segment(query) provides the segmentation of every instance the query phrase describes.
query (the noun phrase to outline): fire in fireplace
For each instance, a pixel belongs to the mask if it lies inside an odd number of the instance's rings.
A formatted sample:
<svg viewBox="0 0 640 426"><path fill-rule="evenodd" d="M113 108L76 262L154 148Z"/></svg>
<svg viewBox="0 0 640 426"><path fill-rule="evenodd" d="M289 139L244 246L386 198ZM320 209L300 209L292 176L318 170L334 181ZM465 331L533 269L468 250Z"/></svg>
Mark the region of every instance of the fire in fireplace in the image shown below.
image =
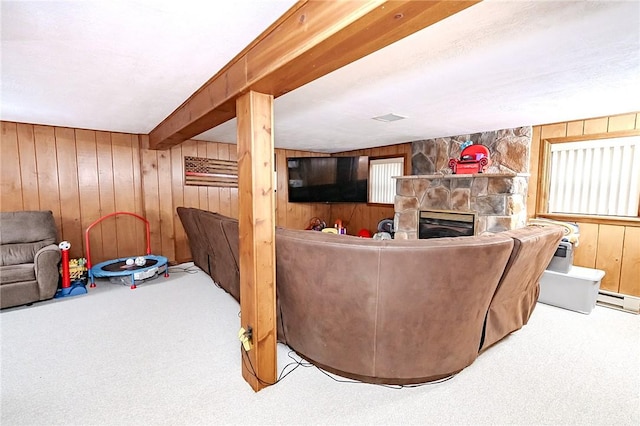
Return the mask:
<svg viewBox="0 0 640 426"><path fill-rule="evenodd" d="M420 211L418 235L420 239L448 237L471 236L475 235L475 231L476 215L471 212L459 212L432 210Z"/></svg>

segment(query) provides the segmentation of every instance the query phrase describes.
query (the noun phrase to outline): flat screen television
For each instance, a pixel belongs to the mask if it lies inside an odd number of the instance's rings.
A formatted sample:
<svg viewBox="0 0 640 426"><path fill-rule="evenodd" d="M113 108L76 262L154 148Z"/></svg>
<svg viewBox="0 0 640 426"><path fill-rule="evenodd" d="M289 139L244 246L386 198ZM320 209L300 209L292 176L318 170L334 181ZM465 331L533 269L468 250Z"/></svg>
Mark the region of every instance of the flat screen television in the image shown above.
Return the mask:
<svg viewBox="0 0 640 426"><path fill-rule="evenodd" d="M361 203L367 202L368 186L368 156L347 156L343 157L293 157L287 158L288 174L288 202L309 202L338 203L342 202Z"/></svg>

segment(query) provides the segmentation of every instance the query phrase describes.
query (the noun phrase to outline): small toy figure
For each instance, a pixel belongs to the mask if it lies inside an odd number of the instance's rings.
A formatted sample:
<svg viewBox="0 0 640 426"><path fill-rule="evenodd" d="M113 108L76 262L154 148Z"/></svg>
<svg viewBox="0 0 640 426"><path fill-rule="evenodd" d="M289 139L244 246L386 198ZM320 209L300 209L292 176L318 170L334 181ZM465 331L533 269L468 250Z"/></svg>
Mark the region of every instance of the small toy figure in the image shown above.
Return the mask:
<svg viewBox="0 0 640 426"><path fill-rule="evenodd" d="M317 217L313 217L312 219L311 217L309 224L305 229L307 230L322 231L325 227L326 229L326 223L321 219Z"/></svg>
<svg viewBox="0 0 640 426"><path fill-rule="evenodd" d="M461 152L460 159L450 159L449 163L449 167L453 172L455 174L473 174L485 172L491 162L488 148L481 144L473 145L473 144L465 146L470 140L461 145L465 147Z"/></svg>

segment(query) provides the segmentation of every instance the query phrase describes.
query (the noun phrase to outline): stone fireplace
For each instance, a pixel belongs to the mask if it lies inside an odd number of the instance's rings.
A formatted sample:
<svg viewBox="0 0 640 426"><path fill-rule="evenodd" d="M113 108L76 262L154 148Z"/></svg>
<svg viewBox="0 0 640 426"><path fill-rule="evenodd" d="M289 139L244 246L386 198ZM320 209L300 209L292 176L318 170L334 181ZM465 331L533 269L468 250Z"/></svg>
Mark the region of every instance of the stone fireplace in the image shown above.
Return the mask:
<svg viewBox="0 0 640 426"><path fill-rule="evenodd" d="M528 175L484 174L475 175L426 175L398 177L396 186L395 209L395 238L417 239L420 211L469 212L476 214L475 232L476 236L486 231L497 232L526 226L526 201Z"/></svg>
<svg viewBox="0 0 640 426"><path fill-rule="evenodd" d="M475 235L476 220L476 214L471 212L451 212L435 210L423 210L419 212L418 233L418 238L422 239L446 237L469 236Z"/></svg>
<svg viewBox="0 0 640 426"><path fill-rule="evenodd" d="M431 212L438 216L453 212L464 212L473 214L473 233L477 235L487 232L497 232L526 226L526 199L527 195L529 154L531 139L531 126L476 134L412 142L412 167L413 175L396 178L395 216L395 238L406 239L416 239L420 237L420 218L425 216L425 212ZM448 166L449 158L458 158L461 152L460 145L467 141L483 144L489 148L492 162L486 173L465 175L452 173Z"/></svg>

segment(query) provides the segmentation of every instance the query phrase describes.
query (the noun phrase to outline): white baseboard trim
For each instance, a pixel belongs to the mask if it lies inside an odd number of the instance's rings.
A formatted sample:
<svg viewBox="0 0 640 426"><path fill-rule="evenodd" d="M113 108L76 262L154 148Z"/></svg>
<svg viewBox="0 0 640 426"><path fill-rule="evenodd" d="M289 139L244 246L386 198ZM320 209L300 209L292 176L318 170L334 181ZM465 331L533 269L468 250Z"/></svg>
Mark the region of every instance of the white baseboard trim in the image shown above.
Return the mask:
<svg viewBox="0 0 640 426"><path fill-rule="evenodd" d="M598 305L604 306L636 314L640 314L640 298L633 296L602 290L599 291L596 301Z"/></svg>

